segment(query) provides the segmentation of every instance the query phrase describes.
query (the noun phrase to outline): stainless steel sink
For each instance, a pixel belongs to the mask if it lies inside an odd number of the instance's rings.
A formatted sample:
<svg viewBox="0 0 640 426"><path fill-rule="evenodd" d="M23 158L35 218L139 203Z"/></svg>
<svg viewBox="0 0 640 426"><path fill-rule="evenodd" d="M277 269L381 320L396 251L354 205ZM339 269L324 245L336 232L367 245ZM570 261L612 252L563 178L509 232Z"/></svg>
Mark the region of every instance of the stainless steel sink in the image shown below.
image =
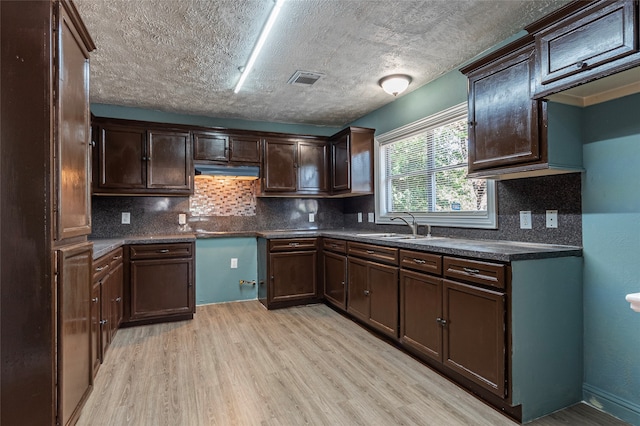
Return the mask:
<svg viewBox="0 0 640 426"><path fill-rule="evenodd" d="M428 237L420 235L413 237L415 236L407 234L389 233L360 233L355 235L357 236L390 240L394 240L413 239L424 239Z"/></svg>

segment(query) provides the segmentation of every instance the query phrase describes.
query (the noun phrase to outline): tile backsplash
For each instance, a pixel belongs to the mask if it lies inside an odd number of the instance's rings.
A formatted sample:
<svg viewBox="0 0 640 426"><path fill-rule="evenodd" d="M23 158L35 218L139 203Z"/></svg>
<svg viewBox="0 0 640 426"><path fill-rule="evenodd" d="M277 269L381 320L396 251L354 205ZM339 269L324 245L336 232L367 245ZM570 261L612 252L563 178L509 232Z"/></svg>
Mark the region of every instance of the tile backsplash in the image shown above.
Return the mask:
<svg viewBox="0 0 640 426"><path fill-rule="evenodd" d="M191 216L256 216L256 208L255 187L258 181L256 180L240 180L214 176L199 176L194 179L194 193L189 199L189 212Z"/></svg>

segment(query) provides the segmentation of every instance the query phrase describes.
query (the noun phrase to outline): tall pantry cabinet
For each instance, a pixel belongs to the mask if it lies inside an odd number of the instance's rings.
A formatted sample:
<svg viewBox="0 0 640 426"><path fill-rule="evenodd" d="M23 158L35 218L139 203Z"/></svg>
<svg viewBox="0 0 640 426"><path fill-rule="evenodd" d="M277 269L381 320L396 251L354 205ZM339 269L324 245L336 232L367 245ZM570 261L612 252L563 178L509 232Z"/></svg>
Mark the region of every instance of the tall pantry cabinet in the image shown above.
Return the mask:
<svg viewBox="0 0 640 426"><path fill-rule="evenodd" d="M0 350L0 424L38 425L74 424L92 385L90 323L92 243L86 241L91 229L89 179L90 142L89 129L89 54L95 47L71 0L4 1L0 2L0 80Z"/></svg>

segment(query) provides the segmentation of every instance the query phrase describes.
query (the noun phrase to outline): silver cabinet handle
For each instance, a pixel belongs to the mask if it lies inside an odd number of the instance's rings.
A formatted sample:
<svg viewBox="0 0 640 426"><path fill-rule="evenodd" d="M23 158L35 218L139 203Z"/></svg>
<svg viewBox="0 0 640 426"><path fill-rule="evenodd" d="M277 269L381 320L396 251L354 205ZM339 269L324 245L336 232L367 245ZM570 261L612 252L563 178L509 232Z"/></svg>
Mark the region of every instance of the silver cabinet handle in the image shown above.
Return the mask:
<svg viewBox="0 0 640 426"><path fill-rule="evenodd" d="M294 247L300 246L299 245L299 243L295 242L291 242L290 241L289 246Z"/></svg>
<svg viewBox="0 0 640 426"><path fill-rule="evenodd" d="M440 325L444 327L445 325L446 327L447 322L448 321L442 318L438 317L437 319L436 317L436 322L440 324Z"/></svg>
<svg viewBox="0 0 640 426"><path fill-rule="evenodd" d="M364 290L364 294L365 296L369 296L370 295L370 291L368 290Z"/></svg>
<svg viewBox="0 0 640 426"><path fill-rule="evenodd" d="M156 253L167 253L171 250L167 249L161 249L156 251L158 252Z"/></svg>
<svg viewBox="0 0 640 426"><path fill-rule="evenodd" d="M116 256L112 257L112 260L118 260L122 258L122 255L118 256Z"/></svg>
<svg viewBox="0 0 640 426"><path fill-rule="evenodd" d="M96 296L95 298L92 298L92 302L94 303L98 303L98 299L99 300Z"/></svg>
<svg viewBox="0 0 640 426"><path fill-rule="evenodd" d="M478 274L480 271L481 270L469 268L463 267L463 270L469 274Z"/></svg>
<svg viewBox="0 0 640 426"><path fill-rule="evenodd" d="M419 259L414 258L413 261L416 263L421 264L425 264L426 262L425 260Z"/></svg>
<svg viewBox="0 0 640 426"><path fill-rule="evenodd" d="M98 267L96 268L96 272L100 272L107 268L108 266L109 265L104 265L106 266Z"/></svg>
<svg viewBox="0 0 640 426"><path fill-rule="evenodd" d="M121 297L117 297L115 300L115 302L119 303L119 301L120 303L122 299Z"/></svg>
<svg viewBox="0 0 640 426"><path fill-rule="evenodd" d="M371 250L366 250L366 253L369 254L375 254L375 251Z"/></svg>

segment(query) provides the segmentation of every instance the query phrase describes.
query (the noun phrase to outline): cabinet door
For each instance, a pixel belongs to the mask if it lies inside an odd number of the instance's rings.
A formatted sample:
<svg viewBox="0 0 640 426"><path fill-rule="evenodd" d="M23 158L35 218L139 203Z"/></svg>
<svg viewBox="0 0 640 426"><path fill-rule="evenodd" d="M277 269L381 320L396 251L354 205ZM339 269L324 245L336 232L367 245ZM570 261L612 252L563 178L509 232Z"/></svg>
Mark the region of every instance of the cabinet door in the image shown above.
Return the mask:
<svg viewBox="0 0 640 426"><path fill-rule="evenodd" d="M331 191L346 191L350 189L350 184L351 180L350 175L349 144L350 134L344 134L336 140L332 141L331 146Z"/></svg>
<svg viewBox="0 0 640 426"><path fill-rule="evenodd" d="M167 259L138 260L130 262L130 307L132 320L158 318L178 314L188 314L194 312L194 297L192 259L171 258Z"/></svg>
<svg viewBox="0 0 640 426"><path fill-rule="evenodd" d="M91 347L91 332L92 254L92 243L83 243L58 250L57 255L58 259L57 272L57 336L58 346L57 350L58 396L58 413L62 425L72 424L79 414L80 409L91 388L93 373L93 359Z"/></svg>
<svg viewBox="0 0 640 426"><path fill-rule="evenodd" d="M104 359L111 342L111 334L110 330L111 326L112 308L112 286L110 277L108 274L100 283L101 318L100 323L101 345L101 359Z"/></svg>
<svg viewBox="0 0 640 426"><path fill-rule="evenodd" d="M264 171L263 169L264 181L264 191L295 192L297 187L296 182L297 167L296 156L296 142L288 140L266 139L265 144Z"/></svg>
<svg viewBox="0 0 640 426"><path fill-rule="evenodd" d="M348 258L348 288L347 311L354 316L364 321L369 321L370 306L368 278L368 262L354 258Z"/></svg>
<svg viewBox="0 0 640 426"><path fill-rule="evenodd" d="M347 265L346 256L334 253L328 251L324 251L323 255L324 263L324 294L326 299L331 303L337 307L344 310L346 309L346 302L347 276L346 278Z"/></svg>
<svg viewBox="0 0 640 426"><path fill-rule="evenodd" d="M299 192L314 193L327 192L328 188L327 175L327 145L324 143L298 142L297 151L298 149L298 179L297 188Z"/></svg>
<svg viewBox="0 0 640 426"><path fill-rule="evenodd" d="M109 277L111 299L110 316L110 325L109 330L110 336L110 340L112 340L123 319L123 292L124 270L123 263L119 262L112 270Z"/></svg>
<svg viewBox="0 0 640 426"><path fill-rule="evenodd" d="M477 383L500 397L505 397L505 359L506 355L505 332L505 297L504 293L492 291L444 279L443 317L446 322L444 326L443 352L444 364L460 374Z"/></svg>
<svg viewBox="0 0 640 426"><path fill-rule="evenodd" d="M261 139L259 137L243 136L231 136L230 139L231 150L230 155L230 160L234 162L259 163L261 159L260 152L260 143Z"/></svg>
<svg viewBox="0 0 640 426"><path fill-rule="evenodd" d="M396 267L369 262L369 269L368 278L369 284L370 314L369 318L370 322L375 328L392 337L398 338L398 268Z"/></svg>
<svg viewBox="0 0 640 426"><path fill-rule="evenodd" d="M230 147L229 142L229 138L227 135L215 133L195 132L193 134L193 154L195 160L199 160L218 161L225 162L229 161Z"/></svg>
<svg viewBox="0 0 640 426"><path fill-rule="evenodd" d="M183 132L161 131L154 130L148 132L148 153L147 176L147 188L151 189L172 190L177 190L174 192L188 193L192 191L192 179L193 167L190 138L188 132Z"/></svg>
<svg viewBox="0 0 640 426"><path fill-rule="evenodd" d="M100 335L101 334L100 325L101 316L100 311L100 287L99 282L93 284L91 296L91 350L92 364L93 378L96 375L102 360L101 342Z"/></svg>
<svg viewBox="0 0 640 426"><path fill-rule="evenodd" d="M111 190L146 189L146 131L141 128L104 124L99 127L99 133L98 144L94 166L94 191L99 193L101 189Z"/></svg>
<svg viewBox="0 0 640 426"><path fill-rule="evenodd" d="M539 52L540 70L540 78L543 85L571 75L582 73L598 66L612 62L617 59L638 52L638 35L636 11L633 0L611 2L603 2L576 15L568 18L556 24L536 37L537 48ZM580 80L574 79L573 85L578 84Z"/></svg>
<svg viewBox="0 0 640 426"><path fill-rule="evenodd" d="M533 61L533 45L529 44L509 55L469 75L469 172L487 169L498 169L503 167L525 163L542 161L544 153L540 143L539 121L542 101L532 100L532 90L534 66Z"/></svg>
<svg viewBox="0 0 640 426"><path fill-rule="evenodd" d="M403 343L435 360L442 362L442 346L443 328L437 320L442 318L442 279L419 273L402 270L400 274L400 338Z"/></svg>
<svg viewBox="0 0 640 426"><path fill-rule="evenodd" d="M270 290L268 293L269 303L274 302L282 302L303 299L314 299L317 295L317 254L315 250L312 252L279 252L270 254Z"/></svg>
<svg viewBox="0 0 640 426"><path fill-rule="evenodd" d="M59 19L58 50L57 96L56 100L58 112L56 127L55 147L56 151L55 160L55 222L56 230L55 239L59 240L82 235L88 235L91 231L90 192L90 152L89 73L89 55L83 42L65 10L61 6Z"/></svg>

